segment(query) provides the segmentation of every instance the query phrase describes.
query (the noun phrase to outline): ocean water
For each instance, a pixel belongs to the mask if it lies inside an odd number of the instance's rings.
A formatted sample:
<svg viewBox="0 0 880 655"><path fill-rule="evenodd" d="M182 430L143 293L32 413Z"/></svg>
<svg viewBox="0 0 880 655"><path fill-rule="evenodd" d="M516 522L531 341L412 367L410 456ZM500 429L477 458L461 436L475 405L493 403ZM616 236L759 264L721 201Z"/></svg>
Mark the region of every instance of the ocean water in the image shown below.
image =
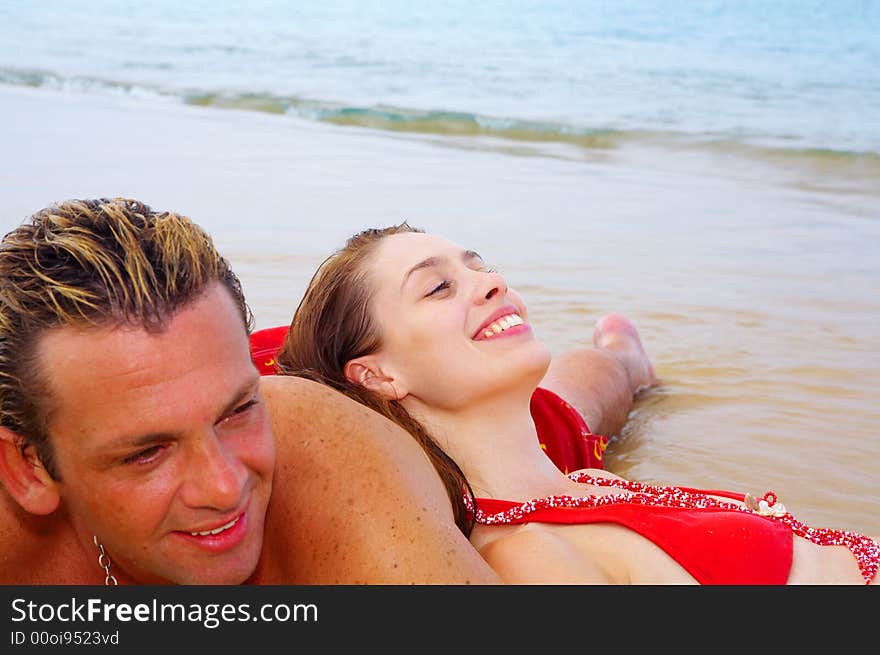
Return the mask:
<svg viewBox="0 0 880 655"><path fill-rule="evenodd" d="M876 172L880 141L880 3L875 0L719 0L694 3L686 0L557 0L450 2L327 0L320 2L127 2L84 0L36 3L0 2L0 83L84 90L278 113L343 124L446 135L485 135L534 143L561 142L597 149L632 140L664 140L728 147L774 148L806 157L864 158Z"/></svg>
<svg viewBox="0 0 880 655"><path fill-rule="evenodd" d="M433 3L388 1L134 3L95 0L0 4L0 228L9 229L29 213L64 197L125 195L189 214L210 230L241 276L260 327L286 323L315 266L351 232L404 219L482 252L526 298L537 333L557 351L591 345L591 326L604 312L624 312L637 324L661 378L662 386L640 397L626 429L610 443L608 468L632 478L776 494L796 515L818 526L845 527L880 535L880 397L880 1L502 1Z"/></svg>

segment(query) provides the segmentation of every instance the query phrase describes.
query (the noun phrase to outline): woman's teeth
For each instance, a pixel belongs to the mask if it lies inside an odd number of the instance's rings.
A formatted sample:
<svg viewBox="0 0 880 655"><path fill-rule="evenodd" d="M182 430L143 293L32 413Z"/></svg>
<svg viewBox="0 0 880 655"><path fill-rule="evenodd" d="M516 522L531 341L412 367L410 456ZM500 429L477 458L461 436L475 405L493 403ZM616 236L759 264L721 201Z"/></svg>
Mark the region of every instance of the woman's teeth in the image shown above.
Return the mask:
<svg viewBox="0 0 880 655"><path fill-rule="evenodd" d="M523 319L518 314L510 314L499 319L491 324L484 330L483 335L485 338L489 338L511 327L515 327L524 323Z"/></svg>

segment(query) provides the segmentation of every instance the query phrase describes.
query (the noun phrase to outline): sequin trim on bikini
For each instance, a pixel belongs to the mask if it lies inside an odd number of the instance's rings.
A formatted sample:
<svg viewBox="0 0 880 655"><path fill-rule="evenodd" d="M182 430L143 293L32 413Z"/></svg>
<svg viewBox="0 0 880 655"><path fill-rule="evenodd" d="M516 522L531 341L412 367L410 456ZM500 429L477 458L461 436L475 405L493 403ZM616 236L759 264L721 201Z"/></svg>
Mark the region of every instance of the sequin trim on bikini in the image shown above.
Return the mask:
<svg viewBox="0 0 880 655"><path fill-rule="evenodd" d="M738 511L753 514L788 525L795 534L808 540L815 544L825 546L837 545L846 546L855 558L866 584L870 583L880 568L880 544L872 538L850 531L826 528L812 528L793 517L777 499L773 492L769 492L759 501L746 494L747 506L720 500L709 495L673 486L654 485L575 472L567 477L577 482L599 486L621 488L625 493L579 497L558 495L532 500L495 514L487 514L477 507L475 515L475 522L486 525L508 524L520 521L537 510L547 508L584 508L599 507L624 503L693 509L705 508ZM467 498L468 509L473 512L472 502Z"/></svg>

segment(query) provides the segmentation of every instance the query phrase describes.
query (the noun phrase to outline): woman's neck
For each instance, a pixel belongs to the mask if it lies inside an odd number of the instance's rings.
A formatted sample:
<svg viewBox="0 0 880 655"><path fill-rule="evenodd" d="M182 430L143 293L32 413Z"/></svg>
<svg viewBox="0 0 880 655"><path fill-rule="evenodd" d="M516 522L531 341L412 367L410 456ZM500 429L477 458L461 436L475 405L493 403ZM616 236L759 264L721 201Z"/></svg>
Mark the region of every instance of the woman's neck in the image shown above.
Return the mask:
<svg viewBox="0 0 880 655"><path fill-rule="evenodd" d="M541 449L529 406L530 392L526 394L511 394L483 400L468 407L447 411L424 407L416 402L408 408L412 415L423 423L439 445L460 467L471 485L476 496L512 500L524 500L571 491L572 482L557 468Z"/></svg>

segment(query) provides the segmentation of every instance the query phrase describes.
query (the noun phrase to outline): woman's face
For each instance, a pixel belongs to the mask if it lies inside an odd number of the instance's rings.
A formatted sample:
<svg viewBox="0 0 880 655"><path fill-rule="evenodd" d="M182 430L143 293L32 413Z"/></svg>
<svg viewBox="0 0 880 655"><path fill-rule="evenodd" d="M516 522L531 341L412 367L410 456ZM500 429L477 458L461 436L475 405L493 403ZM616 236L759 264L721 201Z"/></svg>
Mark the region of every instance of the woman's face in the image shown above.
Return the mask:
<svg viewBox="0 0 880 655"><path fill-rule="evenodd" d="M374 355L384 375L392 377L397 395L418 399L428 406L440 409L458 409L490 396L516 389L532 391L542 378L550 362L549 350L533 335L522 299L509 288L501 275L488 269L479 255L438 236L416 233L404 233L384 237L368 265L374 292L370 310L381 336L382 348Z"/></svg>

